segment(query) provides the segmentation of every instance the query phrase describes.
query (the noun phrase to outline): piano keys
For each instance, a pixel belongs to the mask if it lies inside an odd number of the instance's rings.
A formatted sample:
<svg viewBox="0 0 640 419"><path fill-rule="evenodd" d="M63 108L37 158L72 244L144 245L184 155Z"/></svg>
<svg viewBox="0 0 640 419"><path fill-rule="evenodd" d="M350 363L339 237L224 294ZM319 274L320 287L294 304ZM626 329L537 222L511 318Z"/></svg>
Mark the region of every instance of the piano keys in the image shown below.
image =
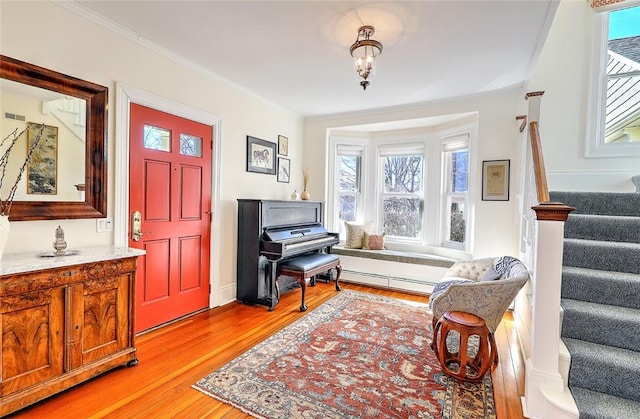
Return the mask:
<svg viewBox="0 0 640 419"><path fill-rule="evenodd" d="M238 199L237 283L237 299L243 303L264 305L272 309L277 305L278 299L275 284L275 275L278 263L289 258L312 252L330 252L332 246L339 243L338 233L327 232L323 225L323 203L314 201L286 201ZM280 294L297 286L295 279L283 276L279 281Z"/></svg>

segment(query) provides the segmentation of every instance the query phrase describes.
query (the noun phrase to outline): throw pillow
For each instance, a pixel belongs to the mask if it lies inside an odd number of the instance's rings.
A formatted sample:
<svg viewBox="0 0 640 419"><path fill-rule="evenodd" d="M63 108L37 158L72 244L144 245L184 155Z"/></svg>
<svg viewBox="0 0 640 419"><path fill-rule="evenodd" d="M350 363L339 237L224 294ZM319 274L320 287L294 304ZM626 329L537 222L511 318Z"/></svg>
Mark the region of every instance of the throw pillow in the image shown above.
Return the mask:
<svg viewBox="0 0 640 419"><path fill-rule="evenodd" d="M346 239L345 246L346 248L359 249L363 247L365 232L372 230L372 223L360 224L356 224L351 222L345 221Z"/></svg>
<svg viewBox="0 0 640 419"><path fill-rule="evenodd" d="M488 269L480 280L481 282L484 281L491 281L499 279L502 275L496 271L497 270L493 267L492 267Z"/></svg>
<svg viewBox="0 0 640 419"><path fill-rule="evenodd" d="M494 267L495 271L501 275L504 275L508 273L511 266L520 262L518 259L510 256L504 256L496 259L494 263Z"/></svg>
<svg viewBox="0 0 640 419"><path fill-rule="evenodd" d="M365 232L363 240L363 249L374 250L384 250L384 235L372 235L366 232Z"/></svg>

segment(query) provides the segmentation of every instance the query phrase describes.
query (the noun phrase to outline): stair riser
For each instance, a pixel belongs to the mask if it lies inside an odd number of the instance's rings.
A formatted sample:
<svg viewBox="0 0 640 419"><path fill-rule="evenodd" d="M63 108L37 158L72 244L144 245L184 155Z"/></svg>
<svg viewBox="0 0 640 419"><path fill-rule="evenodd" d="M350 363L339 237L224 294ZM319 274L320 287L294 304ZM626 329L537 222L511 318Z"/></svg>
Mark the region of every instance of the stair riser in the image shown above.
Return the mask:
<svg viewBox="0 0 640 419"><path fill-rule="evenodd" d="M565 240L564 245L564 256L563 265L608 271L633 273L640 274L640 247L636 245L613 245L610 247L597 243L586 241L579 241Z"/></svg>
<svg viewBox="0 0 640 419"><path fill-rule="evenodd" d="M564 313L564 322L562 328L562 336L600 344L614 346L640 352L640 322L637 318L633 319L623 320L594 315L590 313L584 313L565 308Z"/></svg>
<svg viewBox="0 0 640 419"><path fill-rule="evenodd" d="M632 218L587 216L570 216L565 224L565 237L570 238L632 243L640 243L640 217L636 218Z"/></svg>
<svg viewBox="0 0 640 419"><path fill-rule="evenodd" d="M598 358L584 357L572 353L572 363L569 378L569 386L580 387L640 402L640 354L638 354L636 365L619 365L613 369L606 359Z"/></svg>
<svg viewBox="0 0 640 419"><path fill-rule="evenodd" d="M562 279L562 298L604 304L613 305L630 308L640 309L640 281L632 280L614 280L610 278L588 276L577 273L570 273L564 272Z"/></svg>

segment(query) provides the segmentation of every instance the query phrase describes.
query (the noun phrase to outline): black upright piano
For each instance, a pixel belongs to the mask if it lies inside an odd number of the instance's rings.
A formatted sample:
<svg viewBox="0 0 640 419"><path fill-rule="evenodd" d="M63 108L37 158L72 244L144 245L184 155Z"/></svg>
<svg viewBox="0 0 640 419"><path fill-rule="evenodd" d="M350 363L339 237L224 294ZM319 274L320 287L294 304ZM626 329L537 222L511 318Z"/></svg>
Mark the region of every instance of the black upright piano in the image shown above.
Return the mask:
<svg viewBox="0 0 640 419"><path fill-rule="evenodd" d="M332 246L339 243L338 233L327 232L323 225L323 203L315 201L291 201L239 199L238 204L237 278L237 299L243 303L264 305L273 310L278 301L275 285L275 278L278 263L289 258L312 252L330 252ZM280 294L297 286L294 278L282 277L279 281Z"/></svg>

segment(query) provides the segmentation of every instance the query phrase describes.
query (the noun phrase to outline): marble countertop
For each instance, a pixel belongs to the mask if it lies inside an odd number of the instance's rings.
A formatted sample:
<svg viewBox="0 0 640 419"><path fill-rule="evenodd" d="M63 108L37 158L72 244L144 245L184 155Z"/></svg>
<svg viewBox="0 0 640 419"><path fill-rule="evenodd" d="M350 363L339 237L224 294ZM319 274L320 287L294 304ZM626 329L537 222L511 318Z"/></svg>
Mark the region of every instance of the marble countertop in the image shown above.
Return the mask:
<svg viewBox="0 0 640 419"><path fill-rule="evenodd" d="M128 257L144 255L146 252L140 249L110 245L101 245L103 246L82 247L74 249L67 249L67 253L75 253L64 256L41 257L39 252L15 254L5 254L0 261L0 275L7 275L61 267L117 259ZM53 251L49 254L53 255Z"/></svg>

